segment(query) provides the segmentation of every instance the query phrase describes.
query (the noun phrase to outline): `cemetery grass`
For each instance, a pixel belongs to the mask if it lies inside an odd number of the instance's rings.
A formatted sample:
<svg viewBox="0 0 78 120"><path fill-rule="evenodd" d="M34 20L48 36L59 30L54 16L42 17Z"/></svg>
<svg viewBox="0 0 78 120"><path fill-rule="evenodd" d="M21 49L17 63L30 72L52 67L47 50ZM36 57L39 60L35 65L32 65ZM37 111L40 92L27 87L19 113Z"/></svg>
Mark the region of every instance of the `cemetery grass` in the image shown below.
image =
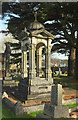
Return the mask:
<svg viewBox="0 0 78 120"><path fill-rule="evenodd" d="M18 116L14 116L13 112L9 109L3 104L2 107L2 116L3 120L5 118L15 118L13 119L18 118L31 118L29 119L34 118L36 118L36 114L41 113L43 113L43 111L32 112L32 113L25 115ZM78 106L78 103L74 104L68 105L65 106L68 106L70 108Z"/></svg>
<svg viewBox="0 0 78 120"><path fill-rule="evenodd" d="M6 105L2 104L2 116L3 120L5 118L15 118L13 119L18 118L36 118L36 114L39 113L43 113L43 111L33 112L29 114L25 115L27 114L19 116L15 116L11 110L6 107Z"/></svg>
<svg viewBox="0 0 78 120"><path fill-rule="evenodd" d="M65 105L68 106L70 108L78 106L78 103L74 103L76 104Z"/></svg>
<svg viewBox="0 0 78 120"><path fill-rule="evenodd" d="M55 76L53 79L54 79L54 83L57 84L61 84L66 87L66 86L74 89L78 89L78 82L72 78L67 76L67 74L63 74L63 75L59 77L56 75ZM21 77L22 76L18 75L15 77L13 78L18 82L19 82Z"/></svg>
<svg viewBox="0 0 78 120"><path fill-rule="evenodd" d="M20 81L21 77L20 73L19 75L13 76L13 79L18 82Z"/></svg>
<svg viewBox="0 0 78 120"><path fill-rule="evenodd" d="M54 83L57 84L62 84L64 86L62 87L67 87L78 90L78 84L77 80L76 80L73 78L67 76L57 77L57 76L52 79L54 79Z"/></svg>

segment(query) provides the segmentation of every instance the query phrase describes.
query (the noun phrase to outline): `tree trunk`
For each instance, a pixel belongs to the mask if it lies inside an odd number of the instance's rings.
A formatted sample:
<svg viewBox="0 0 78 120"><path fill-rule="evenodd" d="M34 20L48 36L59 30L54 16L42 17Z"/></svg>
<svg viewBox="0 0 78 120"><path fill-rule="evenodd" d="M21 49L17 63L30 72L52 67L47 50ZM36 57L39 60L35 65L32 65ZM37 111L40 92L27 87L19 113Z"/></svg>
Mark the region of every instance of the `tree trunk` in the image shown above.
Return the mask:
<svg viewBox="0 0 78 120"><path fill-rule="evenodd" d="M71 74L70 67L70 56L69 54L68 61L68 76L72 75Z"/></svg>
<svg viewBox="0 0 78 120"><path fill-rule="evenodd" d="M76 42L76 70L75 68L76 71L75 72L76 80L78 80L78 32L77 30Z"/></svg>
<svg viewBox="0 0 78 120"><path fill-rule="evenodd" d="M76 66L75 68L76 62L76 48L72 47L70 51L70 53L68 63L68 75L72 77L75 77L75 70Z"/></svg>
<svg viewBox="0 0 78 120"><path fill-rule="evenodd" d="M76 69L75 74L77 80L78 78L78 48L76 48L76 67L75 71Z"/></svg>

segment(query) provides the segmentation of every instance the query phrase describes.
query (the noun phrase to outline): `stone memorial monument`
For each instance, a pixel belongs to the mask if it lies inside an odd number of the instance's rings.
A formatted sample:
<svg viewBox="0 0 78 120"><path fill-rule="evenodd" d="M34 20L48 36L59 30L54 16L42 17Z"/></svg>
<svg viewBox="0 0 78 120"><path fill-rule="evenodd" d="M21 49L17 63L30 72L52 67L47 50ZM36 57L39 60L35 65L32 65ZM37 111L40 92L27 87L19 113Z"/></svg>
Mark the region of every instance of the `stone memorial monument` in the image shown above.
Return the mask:
<svg viewBox="0 0 78 120"><path fill-rule="evenodd" d="M28 27L24 27L26 28L24 32L26 33L24 34L26 34L22 40L22 44L21 44L24 49L24 50L22 49L22 62L23 60L22 64L23 68L22 76L23 76L21 81L19 85L20 92L19 93L22 99L26 100L30 99L32 95L34 96L33 99L38 95L42 93L47 93L51 91L51 87L53 83L52 73L51 68L51 47L52 49L51 43L54 38L54 37L51 33L47 31L43 25L37 21L37 16L35 13L35 21L31 23ZM42 50L44 45L45 49L45 72L46 70L45 74L45 78L42 77ZM27 61L27 52L29 55L29 61ZM27 67L27 63L28 63L29 69L28 71ZM25 47L27 46L25 46L27 43L28 49L25 48ZM36 55L37 52L37 57Z"/></svg>
<svg viewBox="0 0 78 120"><path fill-rule="evenodd" d="M43 114L37 114L36 117L39 118L68 118L69 116L69 108L66 106L62 105L62 85L58 84L56 85L52 85L51 94L51 103L49 104L50 103L46 103L44 107L44 111Z"/></svg>
<svg viewBox="0 0 78 120"><path fill-rule="evenodd" d="M3 86L16 86L16 84L14 80L12 80L12 78L10 74L10 55L11 51L10 48L10 44L8 43L4 44L6 45L5 54L4 52L5 56L4 54L5 58L5 77L3 81Z"/></svg>

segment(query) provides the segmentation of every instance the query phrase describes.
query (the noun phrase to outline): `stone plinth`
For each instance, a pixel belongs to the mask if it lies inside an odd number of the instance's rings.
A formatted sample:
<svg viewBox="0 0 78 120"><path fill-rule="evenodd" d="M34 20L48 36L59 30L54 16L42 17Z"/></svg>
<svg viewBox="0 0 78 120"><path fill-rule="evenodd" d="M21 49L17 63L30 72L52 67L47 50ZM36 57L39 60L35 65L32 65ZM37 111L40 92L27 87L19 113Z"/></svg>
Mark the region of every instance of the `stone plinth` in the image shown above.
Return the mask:
<svg viewBox="0 0 78 120"><path fill-rule="evenodd" d="M51 94L51 103L49 104L50 103L45 104L44 109L43 115L42 113L40 117L40 114L37 114L36 117L39 118L52 118L50 119L55 118L68 118L69 116L69 108L66 106L62 105L62 85L58 84L59 85L52 85Z"/></svg>
<svg viewBox="0 0 78 120"><path fill-rule="evenodd" d="M14 93L17 93L16 97L17 97L17 95L20 100L25 101L32 99L34 100L34 99L38 100L39 98L39 100L43 98L43 96L45 101L45 99L48 95L50 99L50 94L52 83L52 81L48 81L44 78L41 78L37 77L33 80L34 79L30 80L27 78L24 79L20 81L18 88L18 91Z"/></svg>
<svg viewBox="0 0 78 120"><path fill-rule="evenodd" d="M44 110L44 114L45 114L51 117L52 118L65 118L69 116L68 110L69 110L67 106L61 105L57 105L45 104Z"/></svg>
<svg viewBox="0 0 78 120"><path fill-rule="evenodd" d="M12 87L17 86L17 85L14 79L13 81L11 76L10 78L9 76L4 78L6 79L4 80L3 81L3 86L8 86Z"/></svg>

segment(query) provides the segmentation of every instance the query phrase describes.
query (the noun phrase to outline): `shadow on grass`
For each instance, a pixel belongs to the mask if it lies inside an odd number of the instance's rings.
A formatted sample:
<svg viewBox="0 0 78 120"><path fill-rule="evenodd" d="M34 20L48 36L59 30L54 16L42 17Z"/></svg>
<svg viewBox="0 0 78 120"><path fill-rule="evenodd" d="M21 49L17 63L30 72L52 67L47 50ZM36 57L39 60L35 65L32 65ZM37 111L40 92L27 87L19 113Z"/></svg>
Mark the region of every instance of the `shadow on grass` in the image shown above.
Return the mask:
<svg viewBox="0 0 78 120"><path fill-rule="evenodd" d="M64 86L62 87L67 87L78 90L78 84L77 80L74 79L74 78L66 76L61 76L63 77L54 77L54 83L57 84L62 84Z"/></svg>
<svg viewBox="0 0 78 120"><path fill-rule="evenodd" d="M39 113L43 113L43 111L34 112L32 113L19 116L15 116L11 110L9 109L3 104L2 107L2 120L8 119L6 120L10 119L8 120L13 119L13 120L18 119L29 119L27 120L35 119L36 118L36 114Z"/></svg>

